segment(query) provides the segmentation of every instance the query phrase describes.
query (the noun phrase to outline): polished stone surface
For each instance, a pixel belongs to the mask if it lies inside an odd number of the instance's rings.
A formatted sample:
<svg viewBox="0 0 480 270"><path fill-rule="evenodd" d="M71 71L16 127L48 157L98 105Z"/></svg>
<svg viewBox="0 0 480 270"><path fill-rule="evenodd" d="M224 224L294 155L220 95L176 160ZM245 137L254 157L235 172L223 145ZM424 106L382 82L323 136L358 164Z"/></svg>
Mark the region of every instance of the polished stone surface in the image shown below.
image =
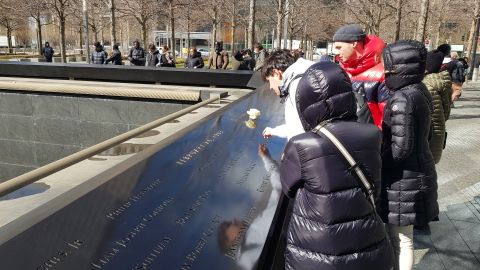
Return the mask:
<svg viewBox="0 0 480 270"><path fill-rule="evenodd" d="M271 240L268 236L281 193L277 168L272 159L259 153L259 144L266 142L272 157L278 158L284 145L284 140L274 139L266 141L260 135L264 127L278 124L283 118L283 111L276 97L267 92L259 91L219 112L187 134L148 158L140 161L127 161L103 174L112 178L108 181L0 246L0 259L5 269L230 269L251 269L255 267L265 243ZM262 115L253 129L246 126L247 116L245 112L251 108L261 109Z"/></svg>

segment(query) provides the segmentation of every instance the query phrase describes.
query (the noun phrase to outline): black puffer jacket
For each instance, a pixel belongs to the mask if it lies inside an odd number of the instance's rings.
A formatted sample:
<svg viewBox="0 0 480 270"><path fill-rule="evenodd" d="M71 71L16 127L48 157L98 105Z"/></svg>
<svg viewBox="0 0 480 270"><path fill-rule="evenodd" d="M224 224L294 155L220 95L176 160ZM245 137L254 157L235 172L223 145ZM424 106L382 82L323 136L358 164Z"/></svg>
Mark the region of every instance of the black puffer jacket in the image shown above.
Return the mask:
<svg viewBox="0 0 480 270"><path fill-rule="evenodd" d="M295 197L294 208L288 231L286 257L286 269L311 269L380 270L392 268L392 251L387 239L383 222L374 212L343 158L334 145L329 140L318 134L311 132L307 132L293 137L286 146L281 164L281 181L284 192L291 197ZM323 121L330 120L328 127L363 166L367 174L371 176L376 186L380 188L381 161L380 157L381 131L375 125L356 123L356 102L349 78L341 68L330 62L321 62L309 68L299 83L296 97L299 114L305 130L310 130Z"/></svg>
<svg viewBox="0 0 480 270"><path fill-rule="evenodd" d="M422 44L416 41L408 41L404 40L388 45L383 54L386 73L386 85L393 93L385 109L383 130L384 140L382 150L382 206L380 211L385 222L398 226L417 225L424 225L431 221L438 215L437 190L437 180L434 161L429 146L429 139L432 133L431 122L431 112L433 111L432 98L422 81L425 71L426 49Z"/></svg>

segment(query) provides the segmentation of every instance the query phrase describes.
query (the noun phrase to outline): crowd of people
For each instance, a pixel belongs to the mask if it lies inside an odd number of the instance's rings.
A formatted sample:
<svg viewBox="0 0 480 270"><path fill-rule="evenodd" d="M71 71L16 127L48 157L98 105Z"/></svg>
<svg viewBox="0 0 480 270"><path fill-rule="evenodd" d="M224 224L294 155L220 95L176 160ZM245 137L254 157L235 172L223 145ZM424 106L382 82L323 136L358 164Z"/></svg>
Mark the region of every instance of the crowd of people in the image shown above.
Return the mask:
<svg viewBox="0 0 480 270"><path fill-rule="evenodd" d="M460 60L447 43L430 52L418 41L402 40L387 45L378 36L368 35L357 25L347 25L337 30L333 38L338 54L335 62L325 57L316 63L304 59L287 50L276 50L266 57L261 73L263 78L285 105L285 124L275 127L267 127L263 132L263 137L280 136L288 139L280 164L280 177L284 193L294 199L293 213L289 222L285 260L286 269L392 269L413 270L413 230L429 230L429 223L438 220L437 183L436 165L440 160L446 141L445 123L448 119L453 102L460 97L462 84L465 80L466 61Z"/></svg>
<svg viewBox="0 0 480 270"><path fill-rule="evenodd" d="M229 69L233 70L246 70L257 71L261 69L268 54L260 43L255 43L253 51L249 49L244 49L236 52L230 57L228 52L224 49L221 41L214 42L214 49L207 58L209 64L205 65L205 60L195 46L189 49L188 54L183 67L187 68ZM176 62L168 46L163 45L159 49L153 44L148 45L148 51L143 48L138 40L135 40L128 53L127 59L130 65L137 66L162 67L176 67ZM102 65L104 64L123 65L122 55L118 45L113 45L110 57L108 53L100 42L93 42L94 51L89 56L90 63ZM47 41L42 52L46 62L52 62L54 51ZM300 55L304 52L297 50Z"/></svg>

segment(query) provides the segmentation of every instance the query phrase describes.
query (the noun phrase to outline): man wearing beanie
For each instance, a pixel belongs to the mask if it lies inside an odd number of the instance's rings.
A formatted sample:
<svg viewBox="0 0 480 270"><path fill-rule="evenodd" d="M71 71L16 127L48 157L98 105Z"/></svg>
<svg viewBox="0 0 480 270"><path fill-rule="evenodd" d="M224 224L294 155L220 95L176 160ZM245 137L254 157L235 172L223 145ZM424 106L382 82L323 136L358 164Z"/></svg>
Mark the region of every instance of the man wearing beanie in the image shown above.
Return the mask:
<svg viewBox="0 0 480 270"><path fill-rule="evenodd" d="M384 68L381 59L382 51L385 45L384 41L378 37L373 35L366 35L360 26L355 24L344 26L337 30L333 37L335 44L335 48L338 52L337 59L350 77L353 90L357 99L357 114L359 122L368 123L373 123L380 128L382 127L383 111L389 96L388 91L384 83Z"/></svg>

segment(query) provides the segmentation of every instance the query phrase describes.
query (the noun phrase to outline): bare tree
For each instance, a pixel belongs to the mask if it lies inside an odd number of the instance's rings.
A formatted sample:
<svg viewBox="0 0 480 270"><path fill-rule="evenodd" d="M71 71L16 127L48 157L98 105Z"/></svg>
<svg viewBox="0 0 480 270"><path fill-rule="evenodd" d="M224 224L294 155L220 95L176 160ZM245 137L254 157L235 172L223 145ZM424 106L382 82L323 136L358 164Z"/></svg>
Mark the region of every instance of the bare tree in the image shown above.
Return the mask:
<svg viewBox="0 0 480 270"><path fill-rule="evenodd" d="M277 46L276 47L277 49L281 48L282 30L283 20L287 14L286 5L286 0L274 0L274 3L276 7L276 20L276 42Z"/></svg>
<svg viewBox="0 0 480 270"><path fill-rule="evenodd" d="M42 46L43 42L42 37L42 26L47 25L46 19L47 11L47 4L46 0L37 0L33 1L27 1L25 7L26 11L29 16L35 20L36 27L37 45L37 51L39 55L42 55Z"/></svg>
<svg viewBox="0 0 480 270"><path fill-rule="evenodd" d="M249 3L249 19L247 37L248 37L247 41L246 48L249 48L253 50L254 37L255 25L255 12L256 0L250 0Z"/></svg>
<svg viewBox="0 0 480 270"><path fill-rule="evenodd" d="M111 26L110 30L111 40L111 44L112 46L116 44L117 43L116 36L116 23L115 10L116 12L115 0L109 0L108 8L110 12L110 20Z"/></svg>
<svg viewBox="0 0 480 270"><path fill-rule="evenodd" d="M380 26L383 21L391 17L394 11L394 9L389 0L346 0L345 6L359 23L365 25L367 33L378 35L380 34Z"/></svg>
<svg viewBox="0 0 480 270"><path fill-rule="evenodd" d="M48 4L51 8L53 10L53 14L58 18L59 23L60 45L61 57L63 63L66 63L66 52L65 33L66 23L67 17L71 14L72 6L72 0L49 0Z"/></svg>
<svg viewBox="0 0 480 270"><path fill-rule="evenodd" d="M212 50L213 50L214 43L217 39L218 26L221 21L223 20L225 13L223 12L225 8L226 0L201 0L203 1L199 1L199 7L209 19L212 25L212 38L211 42Z"/></svg>
<svg viewBox="0 0 480 270"><path fill-rule="evenodd" d="M12 35L13 31L20 27L21 23L16 7L14 0L0 0L0 7L2 11L0 14L0 26L2 26L6 29L8 49L9 53L13 53Z"/></svg>
<svg viewBox="0 0 480 270"><path fill-rule="evenodd" d="M143 46L147 46L147 33L149 30L149 24L157 13L158 11L157 7L159 3L155 0L124 0L122 4L118 6L117 10L124 15L129 16L135 19L140 25L142 38Z"/></svg>
<svg viewBox="0 0 480 270"><path fill-rule="evenodd" d="M426 23L427 25L428 17L428 13L430 2L430 0L421 0L421 9L420 16L418 22L415 39L423 43L425 39Z"/></svg>

